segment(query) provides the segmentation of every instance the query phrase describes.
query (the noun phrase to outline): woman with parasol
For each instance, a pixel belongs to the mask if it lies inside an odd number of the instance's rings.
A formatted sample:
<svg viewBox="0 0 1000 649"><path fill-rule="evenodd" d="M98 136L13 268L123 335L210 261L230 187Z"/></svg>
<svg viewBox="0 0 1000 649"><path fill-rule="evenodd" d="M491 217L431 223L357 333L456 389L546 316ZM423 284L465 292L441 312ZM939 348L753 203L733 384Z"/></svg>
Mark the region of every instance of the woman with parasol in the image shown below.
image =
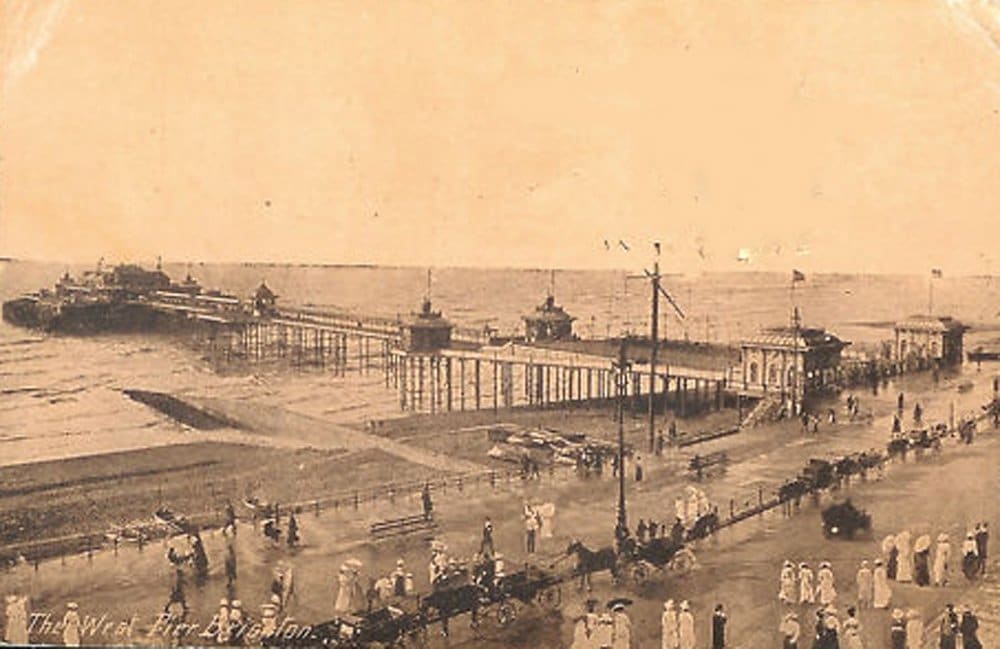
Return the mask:
<svg viewBox="0 0 1000 649"><path fill-rule="evenodd" d="M914 567L914 581L918 587L928 586L930 583L930 565L929 556L931 544L930 536L925 534L919 537L914 544L914 553L913 557Z"/></svg>

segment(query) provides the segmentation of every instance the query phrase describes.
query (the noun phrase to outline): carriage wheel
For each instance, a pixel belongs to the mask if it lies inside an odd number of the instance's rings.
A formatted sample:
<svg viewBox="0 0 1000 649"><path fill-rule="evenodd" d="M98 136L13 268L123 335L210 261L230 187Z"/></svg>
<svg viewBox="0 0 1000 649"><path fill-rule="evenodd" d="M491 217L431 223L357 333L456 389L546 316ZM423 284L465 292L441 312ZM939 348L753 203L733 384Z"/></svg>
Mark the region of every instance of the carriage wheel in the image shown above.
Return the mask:
<svg viewBox="0 0 1000 649"><path fill-rule="evenodd" d="M693 558L688 552L679 552L671 561L671 569L676 571L687 572L693 568Z"/></svg>
<svg viewBox="0 0 1000 649"><path fill-rule="evenodd" d="M631 577L635 582L640 583L649 578L649 569L642 563L636 563L631 569Z"/></svg>
<svg viewBox="0 0 1000 649"><path fill-rule="evenodd" d="M545 608L552 610L557 610L561 605L561 590L558 584L554 584L540 591L537 596L538 603Z"/></svg>
<svg viewBox="0 0 1000 649"><path fill-rule="evenodd" d="M515 621L517 617L517 611L515 605L510 602L501 602L498 606L496 617L499 626L504 627Z"/></svg>

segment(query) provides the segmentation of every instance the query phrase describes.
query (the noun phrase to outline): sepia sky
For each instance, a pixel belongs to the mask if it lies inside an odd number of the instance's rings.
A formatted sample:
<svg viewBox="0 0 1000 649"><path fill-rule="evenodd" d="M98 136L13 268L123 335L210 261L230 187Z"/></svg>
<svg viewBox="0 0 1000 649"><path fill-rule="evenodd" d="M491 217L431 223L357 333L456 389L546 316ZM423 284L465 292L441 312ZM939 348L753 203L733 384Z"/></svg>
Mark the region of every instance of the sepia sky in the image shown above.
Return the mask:
<svg viewBox="0 0 1000 649"><path fill-rule="evenodd" d="M304 262L562 267L637 267L651 259L650 241L663 241L662 263L670 270L801 269L808 271L922 272L937 266L950 273L1000 272L1000 8L989 0L758 0L601 0L398 0L5 0L0 18L3 64L0 112L0 255L53 260L266 260Z"/></svg>

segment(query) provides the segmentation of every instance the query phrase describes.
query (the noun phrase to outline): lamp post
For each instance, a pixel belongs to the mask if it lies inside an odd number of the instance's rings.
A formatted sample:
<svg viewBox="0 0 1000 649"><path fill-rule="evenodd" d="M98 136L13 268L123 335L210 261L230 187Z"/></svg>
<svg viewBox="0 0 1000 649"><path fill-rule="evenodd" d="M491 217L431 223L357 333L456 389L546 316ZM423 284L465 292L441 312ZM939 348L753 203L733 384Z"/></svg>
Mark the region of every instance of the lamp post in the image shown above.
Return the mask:
<svg viewBox="0 0 1000 649"><path fill-rule="evenodd" d="M620 342L618 361L613 365L617 371L617 408L618 430L618 469L619 486L616 531L615 538L620 539L623 532L628 529L627 524L627 519L625 489L625 472L624 418L627 372L629 365L627 359L627 336L623 336Z"/></svg>

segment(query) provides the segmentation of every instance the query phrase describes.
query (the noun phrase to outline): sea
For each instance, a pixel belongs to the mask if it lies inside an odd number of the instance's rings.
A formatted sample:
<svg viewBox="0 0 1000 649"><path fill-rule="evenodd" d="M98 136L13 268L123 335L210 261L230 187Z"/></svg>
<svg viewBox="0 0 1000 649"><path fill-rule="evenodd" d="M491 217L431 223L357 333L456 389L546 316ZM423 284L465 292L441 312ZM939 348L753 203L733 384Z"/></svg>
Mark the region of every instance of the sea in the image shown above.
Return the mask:
<svg viewBox="0 0 1000 649"><path fill-rule="evenodd" d="M189 442L196 439L194 432L123 395L124 389L148 389L280 406L342 424L400 416L397 395L385 388L381 376L350 374L340 377L319 369L293 371L257 367L239 373L217 371L196 350L163 336L138 334L80 337L49 335L0 323L0 466ZM630 271L444 268L428 269L403 267L259 264L163 264L163 270L178 281L189 273L204 286L247 296L263 281L278 294L280 305L318 307L367 315L397 317L417 310L425 295L458 327L519 332L522 318L551 293L575 319L575 332L583 338L649 333L651 286L638 269ZM891 337L891 323L914 313L948 314L973 327L967 347L1000 335L1000 279L988 276L944 277L832 274L807 274L805 280L792 283L791 273L738 272L664 275L663 286L678 308L661 299L660 336L733 345L762 328L788 325L793 305L799 308L804 326L824 327L862 350ZM93 267L45 262L0 261L0 298L6 299L53 284L66 271L76 275Z"/></svg>

